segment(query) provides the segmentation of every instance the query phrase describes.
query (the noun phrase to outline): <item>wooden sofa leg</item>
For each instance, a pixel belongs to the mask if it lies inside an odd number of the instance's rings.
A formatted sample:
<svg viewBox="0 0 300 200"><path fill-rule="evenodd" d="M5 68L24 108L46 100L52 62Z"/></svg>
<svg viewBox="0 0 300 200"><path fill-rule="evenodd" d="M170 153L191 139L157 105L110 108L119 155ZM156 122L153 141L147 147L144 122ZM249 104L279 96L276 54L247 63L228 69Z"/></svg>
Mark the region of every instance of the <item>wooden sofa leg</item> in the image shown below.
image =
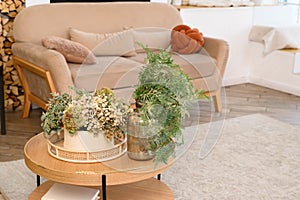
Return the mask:
<svg viewBox="0 0 300 200"><path fill-rule="evenodd" d="M28 118L29 116L31 105L31 101L27 98L25 96L24 103L22 111L22 118Z"/></svg>
<svg viewBox="0 0 300 200"><path fill-rule="evenodd" d="M217 112L222 112L222 105L221 98L221 94L220 90L218 90L214 93L216 94L212 96L214 104L215 110Z"/></svg>

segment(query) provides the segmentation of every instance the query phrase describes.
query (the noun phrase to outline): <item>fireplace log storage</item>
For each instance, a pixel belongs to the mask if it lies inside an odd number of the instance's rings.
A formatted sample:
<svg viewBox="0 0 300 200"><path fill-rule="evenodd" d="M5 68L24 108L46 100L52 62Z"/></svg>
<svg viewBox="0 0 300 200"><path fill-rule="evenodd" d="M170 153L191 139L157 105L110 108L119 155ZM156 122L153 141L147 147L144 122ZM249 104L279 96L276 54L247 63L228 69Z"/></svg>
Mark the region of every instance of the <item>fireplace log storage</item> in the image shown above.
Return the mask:
<svg viewBox="0 0 300 200"><path fill-rule="evenodd" d="M0 1L0 65L2 72L3 77L1 81L3 81L3 94L0 95L4 105L1 105L1 113L4 108L8 110L21 110L24 98L22 86L19 79L16 69L14 67L12 59L12 54L11 47L14 41L13 37L11 36L11 32L13 25L14 19L19 12L23 9L25 4L25 0L7 0L3 1ZM1 119L2 122L2 116Z"/></svg>

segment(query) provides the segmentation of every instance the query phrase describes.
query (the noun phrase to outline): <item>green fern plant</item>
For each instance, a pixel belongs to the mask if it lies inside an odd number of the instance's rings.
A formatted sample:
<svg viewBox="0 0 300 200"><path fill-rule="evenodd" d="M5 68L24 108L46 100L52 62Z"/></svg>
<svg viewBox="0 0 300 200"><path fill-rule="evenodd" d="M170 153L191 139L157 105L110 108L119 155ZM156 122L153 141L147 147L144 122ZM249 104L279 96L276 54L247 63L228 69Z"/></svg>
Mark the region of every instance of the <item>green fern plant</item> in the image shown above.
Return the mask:
<svg viewBox="0 0 300 200"><path fill-rule="evenodd" d="M146 65L139 74L139 81L140 83L133 93L133 96L137 104L137 111L144 122L151 124L153 122L158 122L162 125L160 131L153 137L149 141L149 150L156 155L154 159L155 163L162 162L167 163L170 156L175 156L175 146L179 144L178 141L183 142L182 131L182 123L183 119L188 112L188 102L199 98L203 92L195 90L189 76L183 72L179 65L175 64L172 58L171 53L166 50L161 49L158 53L150 50L149 48L142 46L146 52L147 56L145 60Z"/></svg>

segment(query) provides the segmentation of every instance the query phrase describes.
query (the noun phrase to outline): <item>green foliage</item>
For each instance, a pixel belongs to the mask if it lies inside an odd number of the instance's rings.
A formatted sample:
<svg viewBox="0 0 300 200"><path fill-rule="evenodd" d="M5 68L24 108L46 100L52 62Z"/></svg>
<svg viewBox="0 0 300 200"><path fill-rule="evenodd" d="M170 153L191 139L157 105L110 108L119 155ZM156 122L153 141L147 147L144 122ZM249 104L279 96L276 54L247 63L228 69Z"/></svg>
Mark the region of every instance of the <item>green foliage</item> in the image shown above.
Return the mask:
<svg viewBox="0 0 300 200"><path fill-rule="evenodd" d="M201 95L194 88L187 74L186 74L181 70L180 66L174 63L171 55L172 54L165 50L161 50L157 53L153 52L147 47L143 47L147 54L147 58L145 60L147 64L143 69L139 75L140 84L134 92L133 96L137 102L139 114L143 121L151 123L158 122L161 126L161 127L157 134L149 141L150 145L150 149L155 155L155 162L167 162L168 158L174 154L176 142L182 136L182 132L181 128L183 119L186 113L187 113L188 101L195 99Z"/></svg>
<svg viewBox="0 0 300 200"><path fill-rule="evenodd" d="M162 134L166 134L167 131L170 136L176 137L178 132L180 131L180 126L182 117L183 117L182 113L181 106L171 91L167 88L159 84L144 84L139 86L136 90L134 94L135 99L141 106L139 110L140 115L143 121L152 121L160 123L164 128L161 132Z"/></svg>
<svg viewBox="0 0 300 200"><path fill-rule="evenodd" d="M69 93L57 94L53 94L53 97L49 101L47 110L41 116L43 130L46 137L58 132L63 129L68 130L69 134L74 134L79 130L86 130L92 133L97 134L102 131L105 135L107 139L111 140L114 137L121 137L119 133L123 133L123 128L127 122L128 115L132 110L131 108L120 100L116 99L112 90L108 88L104 88L97 90L93 93L88 92L88 91L76 88L72 88L75 92L72 97Z"/></svg>
<svg viewBox="0 0 300 200"><path fill-rule="evenodd" d="M60 95L56 93L54 93L52 98L48 103L48 107L47 112L44 112L41 117L42 123L42 127L44 131L45 134L50 135L53 133L60 131L63 126L62 120L64 111L72 99L70 95L65 93L65 94Z"/></svg>
<svg viewBox="0 0 300 200"><path fill-rule="evenodd" d="M156 53L152 51L147 47L140 43L136 43L139 45L146 51L147 56L145 59L145 63L148 64L164 64L168 65L168 66L173 68L180 69L180 66L174 63L172 57L171 53L166 50L163 49L159 50L159 53Z"/></svg>
<svg viewBox="0 0 300 200"><path fill-rule="evenodd" d="M182 72L179 68L173 68L166 64L150 64L145 67L143 71L140 75L140 80L142 85L145 84L158 84L163 86L167 88L172 93L172 97L176 99L179 102L183 109L185 108L186 104L186 102L194 98L195 98L195 92L194 88L187 75Z"/></svg>

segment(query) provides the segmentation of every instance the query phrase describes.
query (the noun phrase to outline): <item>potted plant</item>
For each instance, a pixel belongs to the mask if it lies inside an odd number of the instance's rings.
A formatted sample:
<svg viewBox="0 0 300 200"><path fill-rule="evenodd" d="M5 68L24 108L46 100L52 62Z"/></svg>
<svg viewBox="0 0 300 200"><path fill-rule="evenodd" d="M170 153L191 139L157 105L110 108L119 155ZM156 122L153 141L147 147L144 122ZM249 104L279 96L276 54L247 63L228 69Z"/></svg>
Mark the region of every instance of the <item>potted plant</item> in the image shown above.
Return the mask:
<svg viewBox="0 0 300 200"><path fill-rule="evenodd" d="M84 131L92 135L104 135L106 141L110 141L115 144L124 140L124 134L127 133L128 154L131 158L139 160L154 159L155 163L162 162L167 162L170 156L175 155L175 146L183 143L182 130L182 121L188 112L189 102L201 97L204 93L195 89L190 79L172 59L171 53L166 50L161 50L157 53L152 51L144 46L147 54L146 63L139 75L139 83L133 93L136 107L133 112L130 106L115 98L113 91L107 88L103 88L92 93L74 88L74 95L68 94L53 94L53 98L49 102L47 111L42 114L42 126L45 136L48 137L55 133L60 133L63 129L65 136L78 135L79 131Z"/></svg>
<svg viewBox="0 0 300 200"><path fill-rule="evenodd" d="M112 90L105 88L99 89L92 93L74 88L74 96L68 93L58 94L53 94L53 98L49 102L47 111L43 113L41 117L43 130L45 137L52 137L50 136L57 133L59 134L63 130L65 135L64 142L64 147L71 150L95 150L98 148L107 148L124 140L124 130L123 128L127 122L127 117L131 110L128 105L119 100L116 99ZM87 147L80 147L79 141L73 145L72 145L76 137L80 134L86 134L82 137L99 136L95 143L88 143L94 145Z"/></svg>
<svg viewBox="0 0 300 200"><path fill-rule="evenodd" d="M183 142L182 133L182 122L188 110L188 102L203 96L204 92L195 90L191 81L187 74L183 72L179 65L175 64L172 59L171 53L166 50L160 50L157 54L146 47L142 47L146 50L147 55L146 60L146 64L139 75L139 83L133 94L136 104L135 114L133 118L129 118L135 122L129 122L130 126L138 125L142 127L128 127L128 151L132 158L137 159L148 159L154 157L156 162L167 162L168 158L173 155L174 157L175 146ZM136 140L137 136L141 137L144 142L135 142L135 148L130 148L130 140ZM147 138L147 143L145 143L145 138Z"/></svg>

